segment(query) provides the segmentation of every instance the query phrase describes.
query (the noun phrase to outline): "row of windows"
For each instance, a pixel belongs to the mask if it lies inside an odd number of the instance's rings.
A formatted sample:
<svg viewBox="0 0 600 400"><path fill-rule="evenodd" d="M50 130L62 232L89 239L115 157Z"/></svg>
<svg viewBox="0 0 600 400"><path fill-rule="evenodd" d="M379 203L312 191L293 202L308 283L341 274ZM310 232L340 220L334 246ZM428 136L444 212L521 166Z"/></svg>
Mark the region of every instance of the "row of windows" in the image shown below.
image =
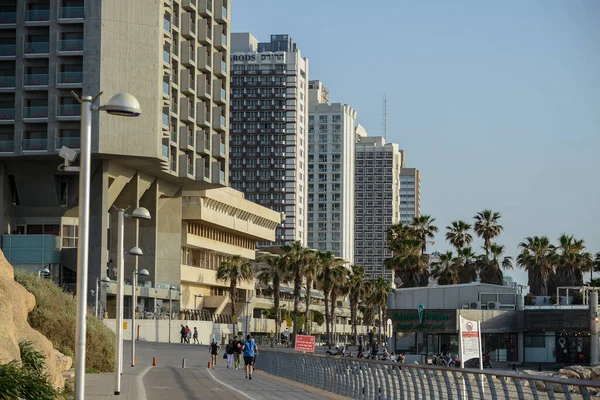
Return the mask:
<svg viewBox="0 0 600 400"><path fill-rule="evenodd" d="M365 151L357 150L356 155L356 159L359 160L368 159L366 160L378 158L381 159L393 159L394 155L395 154L391 151L377 150L369 151Z"/></svg>
<svg viewBox="0 0 600 400"><path fill-rule="evenodd" d="M341 231L341 224L337 222L330 222L332 223L324 222L318 223L316 224L312 222L308 222L308 230L313 232L316 225L318 231L326 231L329 229L332 231Z"/></svg>
<svg viewBox="0 0 600 400"><path fill-rule="evenodd" d="M329 120L329 116L327 115L319 115L318 118L318 123L323 124L327 124ZM341 122L341 115L335 114L336 115L331 115L331 123L338 124L342 123ZM315 123L315 116L310 114L308 122L311 123Z"/></svg>
<svg viewBox="0 0 600 400"><path fill-rule="evenodd" d="M252 250L254 250L256 245L256 241L246 238L212 227L199 223L194 223L190 222L188 225L187 233L213 240L217 241Z"/></svg>

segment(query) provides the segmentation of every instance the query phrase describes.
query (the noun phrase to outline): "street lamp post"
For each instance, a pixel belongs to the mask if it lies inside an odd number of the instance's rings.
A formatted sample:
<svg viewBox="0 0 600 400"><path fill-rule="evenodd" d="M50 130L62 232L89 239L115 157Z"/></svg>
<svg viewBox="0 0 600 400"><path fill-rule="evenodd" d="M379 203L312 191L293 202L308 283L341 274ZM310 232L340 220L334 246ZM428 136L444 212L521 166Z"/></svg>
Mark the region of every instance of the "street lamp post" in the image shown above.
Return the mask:
<svg viewBox="0 0 600 400"><path fill-rule="evenodd" d="M169 343L171 343L171 330L172 312L172 291L177 289L176 288L173 284L169 288Z"/></svg>
<svg viewBox="0 0 600 400"><path fill-rule="evenodd" d="M598 290L591 290L589 295L590 321L590 336L591 340L590 347L590 365L594 366L598 364L599 360L599 332L598 299Z"/></svg>
<svg viewBox="0 0 600 400"><path fill-rule="evenodd" d="M132 322L132 335L131 366L134 367L135 365L135 343L136 339L135 334L135 311L137 307L136 288L137 290L137 276L149 276L149 270L145 269L140 270L134 269L132 273L132 317L131 315ZM140 256L144 254L137 246L130 250L130 254Z"/></svg>
<svg viewBox="0 0 600 400"><path fill-rule="evenodd" d="M118 209L117 240L117 273L116 330L116 348L115 389L114 394L119 396L120 392L123 357L123 321L124 273L124 220L126 216L136 219L151 219L149 211L142 207L138 207L130 214L125 214L125 209ZM140 248L135 247L130 250L131 255L139 256L141 252ZM133 326L132 328L132 340L133 338Z"/></svg>
<svg viewBox="0 0 600 400"><path fill-rule="evenodd" d="M95 314L98 319L99 315L99 289L100 287L99 282L108 283L110 282L110 279L105 276L101 278L97 277L96 276L95 282L96 288L95 286L95 291L93 291L95 295Z"/></svg>
<svg viewBox="0 0 600 400"><path fill-rule="evenodd" d="M78 218L79 222L77 260L77 283L75 357L75 400L83 400L85 395L86 330L89 246L89 219L90 197L91 151L92 111L105 111L110 114L132 117L141 115L141 111L139 103L135 97L126 93L120 93L113 96L105 106L96 106L92 103L103 93L100 93L93 98L89 96L80 97L73 92L71 92L81 105L80 146L80 168L70 167L70 171L79 171L79 209ZM72 150L63 146L59 154L65 153L70 154ZM75 156L69 155L70 161L74 161L76 153ZM65 171L69 160L65 159Z"/></svg>
<svg viewBox="0 0 600 400"><path fill-rule="evenodd" d="M251 302L251 300L247 300L246 303L246 336L250 333L249 324L249 309Z"/></svg>

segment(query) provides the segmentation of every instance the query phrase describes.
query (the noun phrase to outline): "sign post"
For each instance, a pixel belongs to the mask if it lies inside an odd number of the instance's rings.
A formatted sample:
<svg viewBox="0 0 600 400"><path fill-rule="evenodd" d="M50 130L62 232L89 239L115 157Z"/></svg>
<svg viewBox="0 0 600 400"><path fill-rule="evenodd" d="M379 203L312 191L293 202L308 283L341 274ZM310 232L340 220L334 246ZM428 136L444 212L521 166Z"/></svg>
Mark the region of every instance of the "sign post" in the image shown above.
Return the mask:
<svg viewBox="0 0 600 400"><path fill-rule="evenodd" d="M479 321L471 321L459 316L460 321L459 328L459 350L461 363L461 367L464 368L466 361L474 358L479 358L479 369L483 371L482 349L482 345L480 323ZM483 374L481 377L481 389L483 392Z"/></svg>
<svg viewBox="0 0 600 400"><path fill-rule="evenodd" d="M295 342L295 350L298 351L309 352L314 353L315 349L315 337L310 335L297 335L297 339Z"/></svg>

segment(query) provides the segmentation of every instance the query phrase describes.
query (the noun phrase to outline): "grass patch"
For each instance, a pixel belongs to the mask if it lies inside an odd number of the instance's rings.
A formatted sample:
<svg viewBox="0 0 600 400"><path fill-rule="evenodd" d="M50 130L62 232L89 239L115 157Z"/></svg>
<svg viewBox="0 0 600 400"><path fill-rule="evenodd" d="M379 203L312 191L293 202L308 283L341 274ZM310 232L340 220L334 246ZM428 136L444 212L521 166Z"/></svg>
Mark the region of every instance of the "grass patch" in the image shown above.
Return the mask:
<svg viewBox="0 0 600 400"><path fill-rule="evenodd" d="M36 306L28 317L29 324L49 339L57 350L64 354L74 358L75 346L76 302L72 294L65 292L49 280L41 279L36 275L17 270L15 270L15 280L36 297ZM90 312L88 312L87 323L87 339L86 370L100 372L114 372L115 334Z"/></svg>

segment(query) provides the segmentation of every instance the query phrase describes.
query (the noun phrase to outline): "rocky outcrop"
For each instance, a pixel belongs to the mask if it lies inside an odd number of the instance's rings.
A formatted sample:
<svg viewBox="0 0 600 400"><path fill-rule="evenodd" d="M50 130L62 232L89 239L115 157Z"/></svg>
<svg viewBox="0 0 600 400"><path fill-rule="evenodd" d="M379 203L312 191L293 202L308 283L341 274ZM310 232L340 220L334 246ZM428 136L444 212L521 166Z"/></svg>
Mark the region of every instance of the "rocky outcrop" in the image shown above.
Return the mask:
<svg viewBox="0 0 600 400"><path fill-rule="evenodd" d="M31 342L34 348L45 356L46 371L52 384L57 388L61 388L65 385L62 373L72 365L71 358L61 354L56 354L52 344L48 339L29 325L27 320L29 312L35 307L35 297L14 280L14 272L12 267L5 258L0 250L0 321L2 321L2 329L0 329L0 365L15 360L20 361L20 355L19 342Z"/></svg>

